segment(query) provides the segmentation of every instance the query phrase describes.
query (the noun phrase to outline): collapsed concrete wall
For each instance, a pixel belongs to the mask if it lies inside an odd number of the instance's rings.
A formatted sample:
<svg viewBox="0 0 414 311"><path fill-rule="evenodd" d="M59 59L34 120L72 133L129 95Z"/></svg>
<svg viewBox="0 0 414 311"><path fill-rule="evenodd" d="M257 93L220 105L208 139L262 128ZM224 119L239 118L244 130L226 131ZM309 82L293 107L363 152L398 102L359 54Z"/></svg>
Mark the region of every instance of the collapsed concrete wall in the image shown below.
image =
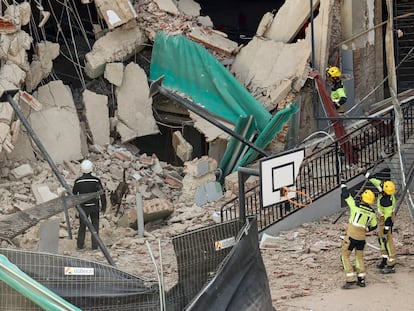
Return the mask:
<svg viewBox="0 0 414 311"><path fill-rule="evenodd" d="M70 88L64 85L63 82L58 80L38 88L34 95L43 105L42 111L34 112L30 115L29 120L33 129L54 161L60 163L66 160L77 160L83 158L81 151L81 128Z"/></svg>
<svg viewBox="0 0 414 311"><path fill-rule="evenodd" d="M84 56L85 67L84 72L89 78L98 80L103 76L109 82L111 95L115 94L114 114L110 119L103 116L112 112L103 108L110 105L107 90L87 89L96 95L86 92L83 104L77 106L80 118L86 117L80 124L80 131L75 133L73 153L53 154L60 161L72 160L77 157L81 158L87 153L86 142L101 145L112 143L117 136L124 143L139 137L156 134L158 130L152 111L152 100L148 98L148 83L145 69L130 59L153 41L157 30L162 29L170 35L182 34L203 45L220 61L232 71L235 75L268 110L274 113L296 99L306 81L309 70L311 48L309 27L306 28L306 39L295 41L295 36L304 30L310 14L308 4L297 0L286 1L277 14L267 12L258 27L256 36L245 46L241 46L227 38L226 34L216 30L208 16L200 16L201 9L197 2L190 0L176 2L168 0L146 1L94 1L96 10L106 23L106 29L93 24L96 40ZM5 77L8 84L34 92L42 83L47 83L53 68L53 62L59 53L59 44L45 41L36 42L32 60L27 57L33 40L21 27L29 23L32 12L28 2L8 7L5 11L3 29L0 29L3 38L0 58L7 64L1 68L0 77ZM332 45L330 31L339 24L331 22L338 20L337 11L331 11L339 5L332 0L314 1L316 17L314 22L315 30L315 68L325 68L331 56L329 50ZM20 131L19 140L4 139L3 152L8 152L8 159L23 159L26 152L28 158L32 158L34 153L25 132ZM219 157L228 138L227 134L193 115L195 126L206 138L208 142L222 147L214 152ZM27 116L32 115L30 121L37 120L36 129L41 129L39 115L55 117L48 103L41 114L25 108ZM285 128L271 145L282 145L274 150L283 149L286 132ZM11 124L5 124L2 137L12 137ZM51 140L45 144L54 146L55 139L42 132L42 139ZM12 116L9 121L17 126L16 117ZM69 120L75 121L73 112ZM111 127L108 136L108 119ZM349 6L349 1L345 1L344 6ZM83 113L79 108L86 109Z"/></svg>

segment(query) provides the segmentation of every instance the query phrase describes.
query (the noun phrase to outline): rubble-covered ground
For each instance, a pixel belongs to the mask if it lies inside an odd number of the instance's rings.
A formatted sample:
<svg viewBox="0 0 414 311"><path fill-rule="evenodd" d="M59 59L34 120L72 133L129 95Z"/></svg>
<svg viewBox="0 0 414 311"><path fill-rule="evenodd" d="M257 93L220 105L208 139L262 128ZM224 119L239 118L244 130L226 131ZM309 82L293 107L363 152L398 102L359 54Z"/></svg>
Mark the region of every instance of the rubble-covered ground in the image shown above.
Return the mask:
<svg viewBox="0 0 414 311"><path fill-rule="evenodd" d="M177 180L184 175L183 169L161 162L155 167L147 155L139 155L121 148L109 148L96 150L89 155L95 165L95 172L102 180L108 192L114 189L122 177L123 168L127 167L127 180L131 189L121 209L121 215L115 218L115 211L108 202L108 208L105 214L101 216L100 229L100 236L118 268L138 276L157 279L149 251L149 246L157 263L162 259L166 289L171 288L177 280L175 256L169 238L174 235L215 223L214 213L231 195L227 193L221 200L202 206L196 206L193 201L182 195L182 189L172 186L165 181L166 172L174 172ZM335 224L331 224L338 215L333 215L317 222L305 223L300 227L280 234L261 243L261 252L267 270L273 303L277 310L303 310L295 305L295 300L331 292L338 290L344 280L340 259L341 238L344 234L346 215ZM34 174L18 180L10 173L19 163L12 162L2 168L2 177L0 185L0 195L2 214L9 214L36 204L31 189L32 185L38 183L47 184L52 192L57 192L60 185L47 163L39 161L31 164ZM141 193L144 200L164 200L173 204L173 213L166 219L146 223L144 237L139 237L137 231L129 227L131 220L131 210L135 209L137 190ZM398 256L397 273L411 273L413 269L413 222L405 205L399 211L395 227L395 238ZM76 240L67 238L67 231L63 213L60 213L61 225L59 245L59 253L106 263L107 259L100 250L91 250L89 235L87 234L86 250L76 251ZM380 256L375 235L370 233L366 250L367 278L367 286L387 282L396 275L386 276L379 273L375 266ZM15 245L24 249L37 250L39 225L12 240ZM67 162L58 167L69 184L80 174L79 163ZM74 237L76 238L78 223L75 209L71 209L69 213ZM399 287L398 283L392 281L392 287ZM3 240L2 247L9 245Z"/></svg>

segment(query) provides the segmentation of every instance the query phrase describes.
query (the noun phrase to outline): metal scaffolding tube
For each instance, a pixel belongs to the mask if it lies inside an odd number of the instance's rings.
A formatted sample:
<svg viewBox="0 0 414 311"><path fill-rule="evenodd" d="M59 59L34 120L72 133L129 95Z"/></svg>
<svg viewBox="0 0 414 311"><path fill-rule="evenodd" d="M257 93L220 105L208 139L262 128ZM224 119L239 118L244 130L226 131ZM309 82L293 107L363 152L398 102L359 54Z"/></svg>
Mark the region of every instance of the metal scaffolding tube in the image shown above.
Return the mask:
<svg viewBox="0 0 414 311"><path fill-rule="evenodd" d="M2 95L6 95L7 100L10 104L16 113L18 117L22 122L29 134L43 155L61 184L65 189L69 193L73 192L71 188L60 173L56 165L53 160L50 156L38 137L17 105L12 96L18 91L14 90L12 91L7 91ZM87 225L93 237L97 242L108 261L111 265L115 266L115 263L111 257L106 247L102 241L99 237L95 229L82 208L78 205L76 205L77 210L81 218ZM70 239L72 239L68 211L68 207L64 201L64 210L66 222L68 227L68 231Z"/></svg>

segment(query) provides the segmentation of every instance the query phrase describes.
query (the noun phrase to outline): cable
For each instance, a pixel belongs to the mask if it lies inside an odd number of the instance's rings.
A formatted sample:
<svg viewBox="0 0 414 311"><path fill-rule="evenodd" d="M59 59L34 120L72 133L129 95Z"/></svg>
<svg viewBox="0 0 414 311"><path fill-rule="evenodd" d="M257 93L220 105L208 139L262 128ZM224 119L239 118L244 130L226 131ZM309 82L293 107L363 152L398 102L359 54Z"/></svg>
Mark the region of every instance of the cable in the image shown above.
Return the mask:
<svg viewBox="0 0 414 311"><path fill-rule="evenodd" d="M356 104L352 107L345 113L348 113L352 111L356 108L362 103L370 96L381 86L384 84L387 79L388 79L389 75L387 75L377 86L364 97L362 98L360 102ZM402 64L414 50L414 47L410 49L410 50L407 54L396 67L397 70Z"/></svg>

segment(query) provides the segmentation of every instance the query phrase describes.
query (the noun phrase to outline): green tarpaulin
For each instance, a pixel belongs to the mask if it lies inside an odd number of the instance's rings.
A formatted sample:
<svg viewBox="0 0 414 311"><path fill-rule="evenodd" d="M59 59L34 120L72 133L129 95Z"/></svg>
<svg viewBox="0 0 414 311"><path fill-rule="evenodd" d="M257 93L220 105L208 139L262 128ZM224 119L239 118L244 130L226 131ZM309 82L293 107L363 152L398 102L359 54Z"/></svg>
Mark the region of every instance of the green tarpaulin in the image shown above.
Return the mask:
<svg viewBox="0 0 414 311"><path fill-rule="evenodd" d="M274 116L263 107L237 79L207 50L201 45L188 39L184 35L167 36L163 32L159 32L156 37L153 48L150 71L150 80L156 80L164 75L163 87L178 91L190 97L194 103L207 110L211 113L234 124L240 123L240 119L246 119L253 115L253 129L257 134L254 142L257 147L264 148L282 128L284 123L298 110L294 104L280 111ZM259 154L251 150L238 160L238 165L233 167L234 163L228 163L229 159L225 157L220 165L222 170L228 172L229 168L234 171L239 166L251 163ZM232 154L232 150L226 150L227 154ZM233 148L235 144L230 144L228 149ZM245 133L251 136L251 130Z"/></svg>

